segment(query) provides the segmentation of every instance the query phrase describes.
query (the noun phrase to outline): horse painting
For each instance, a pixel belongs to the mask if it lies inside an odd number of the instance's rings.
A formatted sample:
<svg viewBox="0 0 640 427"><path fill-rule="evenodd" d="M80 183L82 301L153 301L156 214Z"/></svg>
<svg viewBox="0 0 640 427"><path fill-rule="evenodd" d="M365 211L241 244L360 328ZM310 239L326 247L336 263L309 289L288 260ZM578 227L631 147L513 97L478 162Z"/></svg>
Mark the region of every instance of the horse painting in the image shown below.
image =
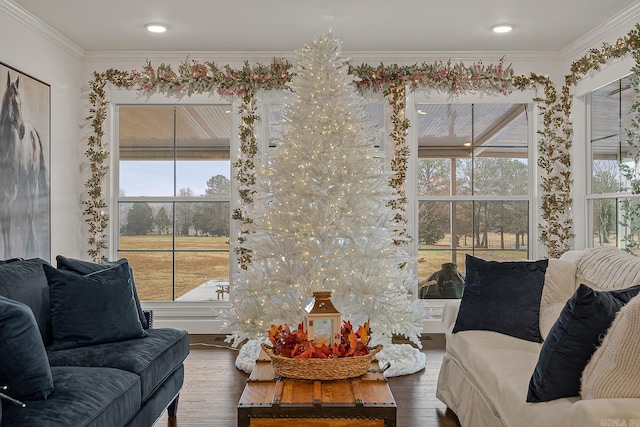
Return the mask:
<svg viewBox="0 0 640 427"><path fill-rule="evenodd" d="M49 234L49 189L47 168L40 135L34 126L23 117L23 109L21 97L21 75L12 81L10 74L7 70L7 80L0 110L0 226L3 244L0 248L0 259L19 257L27 258L36 257L48 258Z"/></svg>

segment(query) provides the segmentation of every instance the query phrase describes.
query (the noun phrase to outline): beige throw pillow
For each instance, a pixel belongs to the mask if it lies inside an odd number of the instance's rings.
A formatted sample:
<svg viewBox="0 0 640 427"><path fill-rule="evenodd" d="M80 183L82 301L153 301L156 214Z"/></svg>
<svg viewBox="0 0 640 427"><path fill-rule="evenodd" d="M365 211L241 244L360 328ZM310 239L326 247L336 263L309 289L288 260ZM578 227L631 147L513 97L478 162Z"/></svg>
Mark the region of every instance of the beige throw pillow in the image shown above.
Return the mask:
<svg viewBox="0 0 640 427"><path fill-rule="evenodd" d="M640 283L640 258L626 252L615 247L598 247L585 251L576 263L577 268L576 277L578 284L584 284L597 290L611 290L622 289Z"/></svg>
<svg viewBox="0 0 640 427"><path fill-rule="evenodd" d="M569 300L576 290L575 283L576 266L573 262L557 259L550 259L545 275L545 282L543 290L541 303L543 308L547 305L558 303L564 304Z"/></svg>
<svg viewBox="0 0 640 427"><path fill-rule="evenodd" d="M551 328L557 319L565 304L571 297L575 291L575 280L576 266L573 262L557 259L550 259L545 275L545 282L542 294L540 312L540 330L543 341L546 339Z"/></svg>
<svg viewBox="0 0 640 427"><path fill-rule="evenodd" d="M552 327L553 327L564 307L566 303L553 303L541 306L540 315L540 319L539 323L541 336L544 342L546 340Z"/></svg>
<svg viewBox="0 0 640 427"><path fill-rule="evenodd" d="M582 385L581 394L583 399L616 398L640 398L640 336L640 295L635 297L619 311L609 330L606 334L602 344L593 355L582 374Z"/></svg>

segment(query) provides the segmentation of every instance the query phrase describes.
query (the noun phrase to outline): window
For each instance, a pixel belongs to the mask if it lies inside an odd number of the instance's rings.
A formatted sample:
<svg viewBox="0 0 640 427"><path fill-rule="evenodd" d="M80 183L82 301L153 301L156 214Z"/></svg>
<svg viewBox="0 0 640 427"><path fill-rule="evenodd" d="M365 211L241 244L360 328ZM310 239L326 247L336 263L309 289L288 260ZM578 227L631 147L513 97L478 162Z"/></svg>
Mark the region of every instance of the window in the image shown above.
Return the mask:
<svg viewBox="0 0 640 427"><path fill-rule="evenodd" d="M418 155L416 171L417 224L419 297L424 299L453 297L439 291L434 274L443 268L443 264L454 263L463 274L466 254L478 256L490 251L500 255L525 259L529 257L530 215L530 162L528 104L416 104Z"/></svg>
<svg viewBox="0 0 640 427"><path fill-rule="evenodd" d="M118 142L117 252L119 257L127 258L135 272L136 285L141 299L148 301L228 301L229 276L230 179L231 105L120 105L118 109Z"/></svg>
<svg viewBox="0 0 640 427"><path fill-rule="evenodd" d="M273 148L280 142L282 134L286 131L287 126L287 122L284 118L288 104L287 101L267 99L264 103L264 117L263 119L266 135L263 139L267 144L269 148ZM385 112L386 100L367 100L364 105L364 109L369 116L371 121L371 126L375 127L379 131L373 136L377 140L373 143L383 152L384 150L383 143L385 132Z"/></svg>
<svg viewBox="0 0 640 427"><path fill-rule="evenodd" d="M598 246L616 246L640 254L638 241L640 230L640 200L637 195L632 195L632 186L637 185L640 170L637 157L638 140L631 138L626 131L632 131L633 105L637 98L630 77L625 77L593 91L588 95L590 156L591 160L591 183L588 189L587 202L589 217L588 223L590 240L587 244L591 247Z"/></svg>

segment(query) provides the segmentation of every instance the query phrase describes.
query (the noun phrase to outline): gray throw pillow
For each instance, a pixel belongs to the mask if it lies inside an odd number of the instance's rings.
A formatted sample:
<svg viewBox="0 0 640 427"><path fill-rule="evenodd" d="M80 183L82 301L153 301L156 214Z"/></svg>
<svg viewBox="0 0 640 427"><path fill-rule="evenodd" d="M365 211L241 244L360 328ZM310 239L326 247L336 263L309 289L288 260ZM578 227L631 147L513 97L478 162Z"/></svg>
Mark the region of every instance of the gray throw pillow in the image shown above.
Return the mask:
<svg viewBox="0 0 640 427"><path fill-rule="evenodd" d="M58 269L82 275L87 275L99 271L115 267L124 263L129 262L125 258L115 261L110 261L102 263L97 263L70 258L61 255L57 255L56 260ZM144 315L138 295L134 278L133 270L130 267L131 282L133 289L135 302L139 317L144 329L149 329L148 321Z"/></svg>
<svg viewBox="0 0 640 427"><path fill-rule="evenodd" d="M12 397L24 400L45 400L54 389L51 370L43 342L38 327L31 309L25 304L0 296L0 384L8 387L5 393Z"/></svg>
<svg viewBox="0 0 640 427"><path fill-rule="evenodd" d="M49 291L46 277L43 270L43 265L50 265L47 261L37 258L24 260L20 259L13 259L0 263L0 295L25 304L31 309L36 320L42 339L47 346L52 342L51 324L49 300Z"/></svg>
<svg viewBox="0 0 640 427"><path fill-rule="evenodd" d="M147 332L143 329L136 309L130 277L129 265L125 262L116 267L83 276L73 273L58 270L45 264L44 269L49 284L53 337L54 341L50 349L55 350L73 348L143 337L147 336Z"/></svg>

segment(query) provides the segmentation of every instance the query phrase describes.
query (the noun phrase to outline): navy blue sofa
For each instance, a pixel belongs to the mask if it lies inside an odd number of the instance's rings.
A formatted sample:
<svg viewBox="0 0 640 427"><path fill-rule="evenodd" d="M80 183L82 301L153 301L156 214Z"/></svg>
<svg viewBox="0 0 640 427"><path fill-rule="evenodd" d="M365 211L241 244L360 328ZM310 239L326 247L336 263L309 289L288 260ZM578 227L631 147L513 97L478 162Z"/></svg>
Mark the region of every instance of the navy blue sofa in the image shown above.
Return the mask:
<svg viewBox="0 0 640 427"><path fill-rule="evenodd" d="M98 264L58 256L57 269L40 259L0 261L0 375L0 386L10 384L2 393L19 399L27 405L23 408L3 398L0 407L0 427L19 427L152 426L167 408L170 416L176 416L178 398L184 379L184 362L189 352L188 333L182 329L152 328L152 313L142 311L133 280L133 273L125 260ZM109 315L116 324L126 318L130 327L119 328L99 319ZM24 343L30 332L17 330L31 321L35 341ZM124 271L129 271L131 286L127 288L125 282L116 280ZM31 385L42 382L35 394L22 390L22 385ZM44 349L38 363L39 339ZM3 363L2 359L13 353L14 357ZM7 351L7 347L12 339L15 345ZM33 371L33 365L47 363ZM128 294L118 290L121 284ZM25 306L30 309L16 315ZM126 295L120 301L116 294Z"/></svg>

